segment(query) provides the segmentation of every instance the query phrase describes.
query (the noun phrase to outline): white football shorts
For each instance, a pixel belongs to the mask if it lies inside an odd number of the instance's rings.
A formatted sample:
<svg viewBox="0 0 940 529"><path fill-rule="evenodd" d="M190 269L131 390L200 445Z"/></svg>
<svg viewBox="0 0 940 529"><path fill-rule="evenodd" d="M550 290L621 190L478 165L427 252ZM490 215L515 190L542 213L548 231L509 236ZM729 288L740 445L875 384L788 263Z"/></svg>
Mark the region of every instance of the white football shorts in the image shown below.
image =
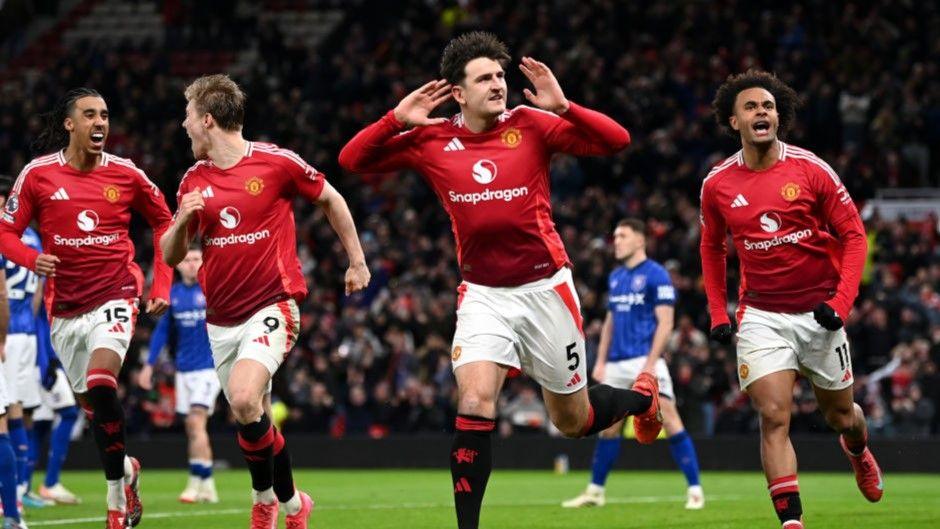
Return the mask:
<svg viewBox="0 0 940 529"><path fill-rule="evenodd" d="M236 362L243 359L252 359L264 365L272 377L296 343L299 332L299 311L296 303L292 298L266 306L259 310L244 322L233 326L222 326L207 324L208 336L219 381L227 399L229 398L229 377L232 369ZM272 389L269 380L268 393Z"/></svg>
<svg viewBox="0 0 940 529"><path fill-rule="evenodd" d="M583 388L587 383L585 347L579 301L569 268L564 267L548 278L514 287L488 287L463 281L459 289L457 320L452 352L452 366L454 370L471 362L488 361L522 370L547 390L559 394L571 394Z"/></svg>
<svg viewBox="0 0 940 529"><path fill-rule="evenodd" d="M790 314L765 311L748 306L741 317L737 334L737 353L738 375L742 390L755 380L772 373L785 370L798 370L817 387L826 390L840 390L853 385L851 356L845 330L829 331L818 324L811 312Z"/></svg>
<svg viewBox="0 0 940 529"><path fill-rule="evenodd" d="M40 391L42 403L33 414L34 421L47 420L53 420L55 411L76 405L76 401L65 372L62 368L58 368L56 381L51 389L47 391L42 387ZM37 379L39 375L37 366Z"/></svg>
<svg viewBox="0 0 940 529"><path fill-rule="evenodd" d="M215 369L210 368L187 372L176 372L175 377L176 413L184 415L189 414L192 406L199 406L207 409L209 416L213 413L216 400L221 390L218 374Z"/></svg>
<svg viewBox="0 0 940 529"><path fill-rule="evenodd" d="M604 383L615 388L624 389L631 389L634 382L646 363L646 356L622 360L608 361L604 377ZM675 400L671 376L665 359L659 358L655 365L655 374L658 380L659 388L659 394L671 400Z"/></svg>
<svg viewBox="0 0 940 529"><path fill-rule="evenodd" d="M138 314L138 298L111 300L85 313L68 318L56 317L52 319L50 331L52 345L60 359L73 389L77 393L87 392L86 378L88 366L92 352L97 349L106 349L116 352L123 362L133 334Z"/></svg>
<svg viewBox="0 0 940 529"><path fill-rule="evenodd" d="M36 336L31 334L18 333L8 335L5 350L6 360L3 365L3 374L6 379L10 402L20 402L25 409L33 409L41 404L40 389L40 384L37 374L37 343Z"/></svg>

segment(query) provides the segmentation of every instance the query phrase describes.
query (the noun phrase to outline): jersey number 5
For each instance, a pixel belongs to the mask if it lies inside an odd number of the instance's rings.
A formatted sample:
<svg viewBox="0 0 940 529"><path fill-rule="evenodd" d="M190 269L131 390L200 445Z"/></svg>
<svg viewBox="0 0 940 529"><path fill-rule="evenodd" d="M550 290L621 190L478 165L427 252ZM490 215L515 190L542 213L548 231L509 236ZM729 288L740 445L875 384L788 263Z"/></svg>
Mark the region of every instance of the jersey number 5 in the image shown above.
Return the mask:
<svg viewBox="0 0 940 529"><path fill-rule="evenodd" d="M567 366L569 370L574 371L579 367L580 363L580 357L577 351L574 350L576 343L572 343L566 346L566 353L568 361L573 362L573 363Z"/></svg>

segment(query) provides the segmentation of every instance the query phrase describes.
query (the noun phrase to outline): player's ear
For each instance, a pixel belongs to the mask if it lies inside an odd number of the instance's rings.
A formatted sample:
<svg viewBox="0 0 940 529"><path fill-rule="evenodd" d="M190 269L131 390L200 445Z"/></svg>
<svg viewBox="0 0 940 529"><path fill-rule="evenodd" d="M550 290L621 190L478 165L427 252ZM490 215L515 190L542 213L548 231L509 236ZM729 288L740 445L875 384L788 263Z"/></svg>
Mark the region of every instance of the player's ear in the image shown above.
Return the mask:
<svg viewBox="0 0 940 529"><path fill-rule="evenodd" d="M74 122L71 117L66 117L63 121L63 127L64 127L66 131L70 132L74 130Z"/></svg>
<svg viewBox="0 0 940 529"><path fill-rule="evenodd" d="M466 100L461 83L456 83L452 85L451 89L454 100L459 104L462 105L466 103Z"/></svg>
<svg viewBox="0 0 940 529"><path fill-rule="evenodd" d="M733 113L729 118L729 123L732 129L736 131L740 131L740 127L737 119L735 115Z"/></svg>

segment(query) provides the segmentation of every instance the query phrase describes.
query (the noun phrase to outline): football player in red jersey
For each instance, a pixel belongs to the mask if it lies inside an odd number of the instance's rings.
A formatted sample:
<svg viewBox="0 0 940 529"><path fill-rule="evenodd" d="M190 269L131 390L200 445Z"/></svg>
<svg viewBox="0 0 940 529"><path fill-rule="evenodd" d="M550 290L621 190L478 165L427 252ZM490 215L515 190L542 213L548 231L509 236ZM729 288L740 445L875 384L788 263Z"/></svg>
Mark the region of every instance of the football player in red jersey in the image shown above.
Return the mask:
<svg viewBox="0 0 940 529"><path fill-rule="evenodd" d="M296 342L299 329L298 303L306 297L307 287L297 254L293 201L299 196L321 206L345 248L350 264L345 277L346 294L366 288L370 277L350 211L343 197L312 167L294 153L271 144L247 141L242 136L245 96L236 83L223 74L200 77L186 88L186 117L183 126L191 140L196 162L179 183L177 216L161 242L169 265L181 262L193 237L199 234L205 255L198 276L206 297L207 330L214 361L225 395L239 424L238 441L251 474L253 499L251 529L269 529L276 526L279 501L285 507L287 529L306 529L313 504L309 495L294 488L289 454L283 436L271 423L270 399L271 379Z"/></svg>
<svg viewBox="0 0 940 529"><path fill-rule="evenodd" d="M117 380L136 322L144 277L134 261L134 246L128 235L131 209L145 216L157 241L172 219L159 190L134 163L103 151L109 129L109 109L99 93L86 87L69 91L50 116L45 130L38 142L42 148L56 152L34 159L22 169L0 218L0 251L7 259L47 276L46 301L51 317L51 338L71 384L88 414L107 480L108 528L138 525L142 512L138 491L139 462L126 456L124 412L117 395ZM156 243L153 281L146 311L157 317L167 310L172 271L163 261ZM39 253L20 242L21 233L33 219L38 219L43 248L49 253Z"/></svg>
<svg viewBox="0 0 940 529"><path fill-rule="evenodd" d="M634 413L640 441L652 443L660 429L657 380L649 372L639 375L632 391L600 384L587 390L586 362L580 309L567 254L552 221L548 172L553 153L612 156L629 145L630 134L611 118L568 101L548 66L529 57L523 58L519 67L535 88L523 92L532 105L506 110L507 90L504 67L510 58L506 46L490 33L472 32L453 39L443 51L440 81L432 81L405 97L394 109L355 136L340 153L340 165L352 172L382 172L414 167L436 192L450 218L457 244L459 264L464 280L458 291L457 327L453 343L452 361L458 388L458 415L450 460L459 529L478 528L481 503L491 468L491 434L494 429L498 394L510 369L521 369L540 383L552 422L568 437L591 435ZM434 108L452 98L460 105L460 113L450 119L429 117Z"/></svg>
<svg viewBox="0 0 940 529"><path fill-rule="evenodd" d="M741 277L738 312L737 355L739 380L760 415L762 462L774 506L784 529L802 529L802 508L799 494L796 457L789 436L792 390L799 372L810 380L828 425L841 434L840 443L854 469L859 488L868 500L876 503L883 494L882 474L867 444L866 420L861 408L853 402L851 358L843 324L857 295L868 244L860 216L843 184L830 166L812 153L780 141L794 121L799 98L791 88L771 74L754 70L728 78L716 94L713 105L719 125L741 140L742 150L713 168L703 183L701 198L702 230L701 257L714 339L729 344L734 333L726 311L726 235L730 232L740 261Z"/></svg>

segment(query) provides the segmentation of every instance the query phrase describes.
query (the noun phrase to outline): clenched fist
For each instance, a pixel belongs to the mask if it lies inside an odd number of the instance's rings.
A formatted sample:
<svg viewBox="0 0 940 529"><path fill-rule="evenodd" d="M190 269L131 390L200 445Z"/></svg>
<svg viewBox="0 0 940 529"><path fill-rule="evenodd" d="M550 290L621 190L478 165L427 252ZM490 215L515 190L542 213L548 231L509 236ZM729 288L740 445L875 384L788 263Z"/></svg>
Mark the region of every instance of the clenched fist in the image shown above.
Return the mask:
<svg viewBox="0 0 940 529"><path fill-rule="evenodd" d="M205 202L201 193L201 189L197 187L193 190L183 195L179 203L176 218L177 222L183 225L187 225L195 212L203 211L205 208Z"/></svg>

